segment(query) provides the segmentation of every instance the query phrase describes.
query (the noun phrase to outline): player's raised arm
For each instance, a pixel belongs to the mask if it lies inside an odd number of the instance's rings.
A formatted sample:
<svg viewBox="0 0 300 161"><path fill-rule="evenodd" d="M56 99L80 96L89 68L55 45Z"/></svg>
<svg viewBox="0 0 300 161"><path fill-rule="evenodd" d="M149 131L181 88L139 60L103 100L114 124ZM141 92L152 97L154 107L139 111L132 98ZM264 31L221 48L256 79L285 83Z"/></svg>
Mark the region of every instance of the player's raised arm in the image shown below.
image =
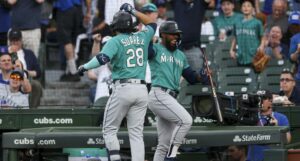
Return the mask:
<svg viewBox="0 0 300 161"><path fill-rule="evenodd" d="M136 10L135 9L134 7L127 3L124 3L120 8L120 10L122 10L129 13L134 16L138 18L144 25L150 25L153 29L155 31L157 26L155 22L148 16L143 13Z"/></svg>

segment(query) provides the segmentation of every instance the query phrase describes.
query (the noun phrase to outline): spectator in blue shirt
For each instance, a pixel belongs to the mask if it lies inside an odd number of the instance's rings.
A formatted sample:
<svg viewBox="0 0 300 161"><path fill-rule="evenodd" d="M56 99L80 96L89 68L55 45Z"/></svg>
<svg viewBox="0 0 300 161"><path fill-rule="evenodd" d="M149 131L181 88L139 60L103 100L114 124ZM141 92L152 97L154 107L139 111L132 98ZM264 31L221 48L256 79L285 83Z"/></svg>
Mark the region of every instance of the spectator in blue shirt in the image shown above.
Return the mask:
<svg viewBox="0 0 300 161"><path fill-rule="evenodd" d="M287 117L283 114L276 112L274 112L272 107L273 95L270 91L263 90L258 92L262 99L261 104L261 108L259 114L258 126L289 126L289 121ZM264 150L269 149L270 147L266 145L250 145L248 149L248 154L247 159L251 161L262 161L264 160L264 156L263 154ZM288 144L291 140L291 136L290 132L287 132L287 135L286 133Z"/></svg>

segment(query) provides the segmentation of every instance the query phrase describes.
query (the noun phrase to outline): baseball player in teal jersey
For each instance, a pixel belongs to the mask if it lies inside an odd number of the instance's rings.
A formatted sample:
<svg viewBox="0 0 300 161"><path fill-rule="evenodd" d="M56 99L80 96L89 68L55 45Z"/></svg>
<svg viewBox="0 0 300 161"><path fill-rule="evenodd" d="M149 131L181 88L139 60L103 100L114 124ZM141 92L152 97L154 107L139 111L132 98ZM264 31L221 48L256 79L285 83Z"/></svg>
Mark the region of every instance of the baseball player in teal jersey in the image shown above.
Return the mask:
<svg viewBox="0 0 300 161"><path fill-rule="evenodd" d="M234 39L232 40L230 52L230 56L232 59L236 59L238 64L241 65L250 65L254 56L258 49L264 49L263 32L263 26L260 20L259 20L252 16L254 9L254 2L250 0L243 0L242 6L241 10L242 10L244 16L240 23L236 23L234 26ZM237 44L238 46L237 52L235 52L236 46Z"/></svg>
<svg viewBox="0 0 300 161"><path fill-rule="evenodd" d="M192 124L192 118L182 105L179 104L176 99L179 89L181 75L191 84L201 81L207 80L207 76L204 72L200 72L201 75L193 71L187 62L187 60L184 53L176 48L179 45L181 32L178 28L176 22L172 21L166 21L160 26L159 31L162 42L149 46L149 63L151 71L152 86L149 95L149 108L157 117L158 143L154 158L154 161L171 161L175 159L177 151Z"/></svg>
<svg viewBox="0 0 300 161"><path fill-rule="evenodd" d="M147 16L142 13L137 11L129 4L126 3L121 6L120 10L123 10L127 12L120 11L115 14L111 26L112 31L116 33L116 36L109 40L103 48L100 53L87 63L79 67L78 73L82 75L84 71L103 65L110 61L112 68L112 77L114 84L113 91L106 105L103 122L103 135L108 152L110 161L117 161L121 160L119 152L120 148L119 142L117 138L117 133L124 117L126 117L131 149L131 153L132 161L144 161L145 156L143 136L143 125L148 103L148 94L145 81L145 74L148 55L148 47L156 29L156 24ZM131 16L130 14L136 16L142 23L146 25L146 31L135 32Z"/></svg>

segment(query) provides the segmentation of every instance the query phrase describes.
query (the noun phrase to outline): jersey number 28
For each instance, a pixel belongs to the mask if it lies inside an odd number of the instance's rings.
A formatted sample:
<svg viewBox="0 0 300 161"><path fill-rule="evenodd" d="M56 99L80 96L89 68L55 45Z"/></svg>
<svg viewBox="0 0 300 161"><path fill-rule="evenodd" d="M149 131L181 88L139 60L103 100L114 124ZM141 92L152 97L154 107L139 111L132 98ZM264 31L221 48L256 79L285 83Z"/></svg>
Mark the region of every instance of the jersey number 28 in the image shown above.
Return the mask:
<svg viewBox="0 0 300 161"><path fill-rule="evenodd" d="M127 67L130 67L143 66L144 62L143 58L144 52L142 48L137 48L136 50L132 49L128 49L126 53L126 54L130 56L127 59Z"/></svg>

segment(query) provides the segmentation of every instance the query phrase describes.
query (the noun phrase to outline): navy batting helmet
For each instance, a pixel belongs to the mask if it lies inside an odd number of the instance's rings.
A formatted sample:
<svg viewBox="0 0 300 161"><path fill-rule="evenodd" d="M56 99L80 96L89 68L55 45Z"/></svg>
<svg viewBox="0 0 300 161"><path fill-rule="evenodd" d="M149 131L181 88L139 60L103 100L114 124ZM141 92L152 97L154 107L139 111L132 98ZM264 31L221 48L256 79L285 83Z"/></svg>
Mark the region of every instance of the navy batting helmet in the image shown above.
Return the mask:
<svg viewBox="0 0 300 161"><path fill-rule="evenodd" d="M131 15L129 13L122 11L117 12L114 16L113 19L113 20L110 25L113 32L117 31L122 32L130 32L132 31L134 27L133 25L133 21Z"/></svg>
<svg viewBox="0 0 300 161"><path fill-rule="evenodd" d="M159 30L160 35L161 33L172 34L181 34L182 32L182 31L178 29L178 26L176 22L174 21L168 21L164 22L160 27Z"/></svg>

